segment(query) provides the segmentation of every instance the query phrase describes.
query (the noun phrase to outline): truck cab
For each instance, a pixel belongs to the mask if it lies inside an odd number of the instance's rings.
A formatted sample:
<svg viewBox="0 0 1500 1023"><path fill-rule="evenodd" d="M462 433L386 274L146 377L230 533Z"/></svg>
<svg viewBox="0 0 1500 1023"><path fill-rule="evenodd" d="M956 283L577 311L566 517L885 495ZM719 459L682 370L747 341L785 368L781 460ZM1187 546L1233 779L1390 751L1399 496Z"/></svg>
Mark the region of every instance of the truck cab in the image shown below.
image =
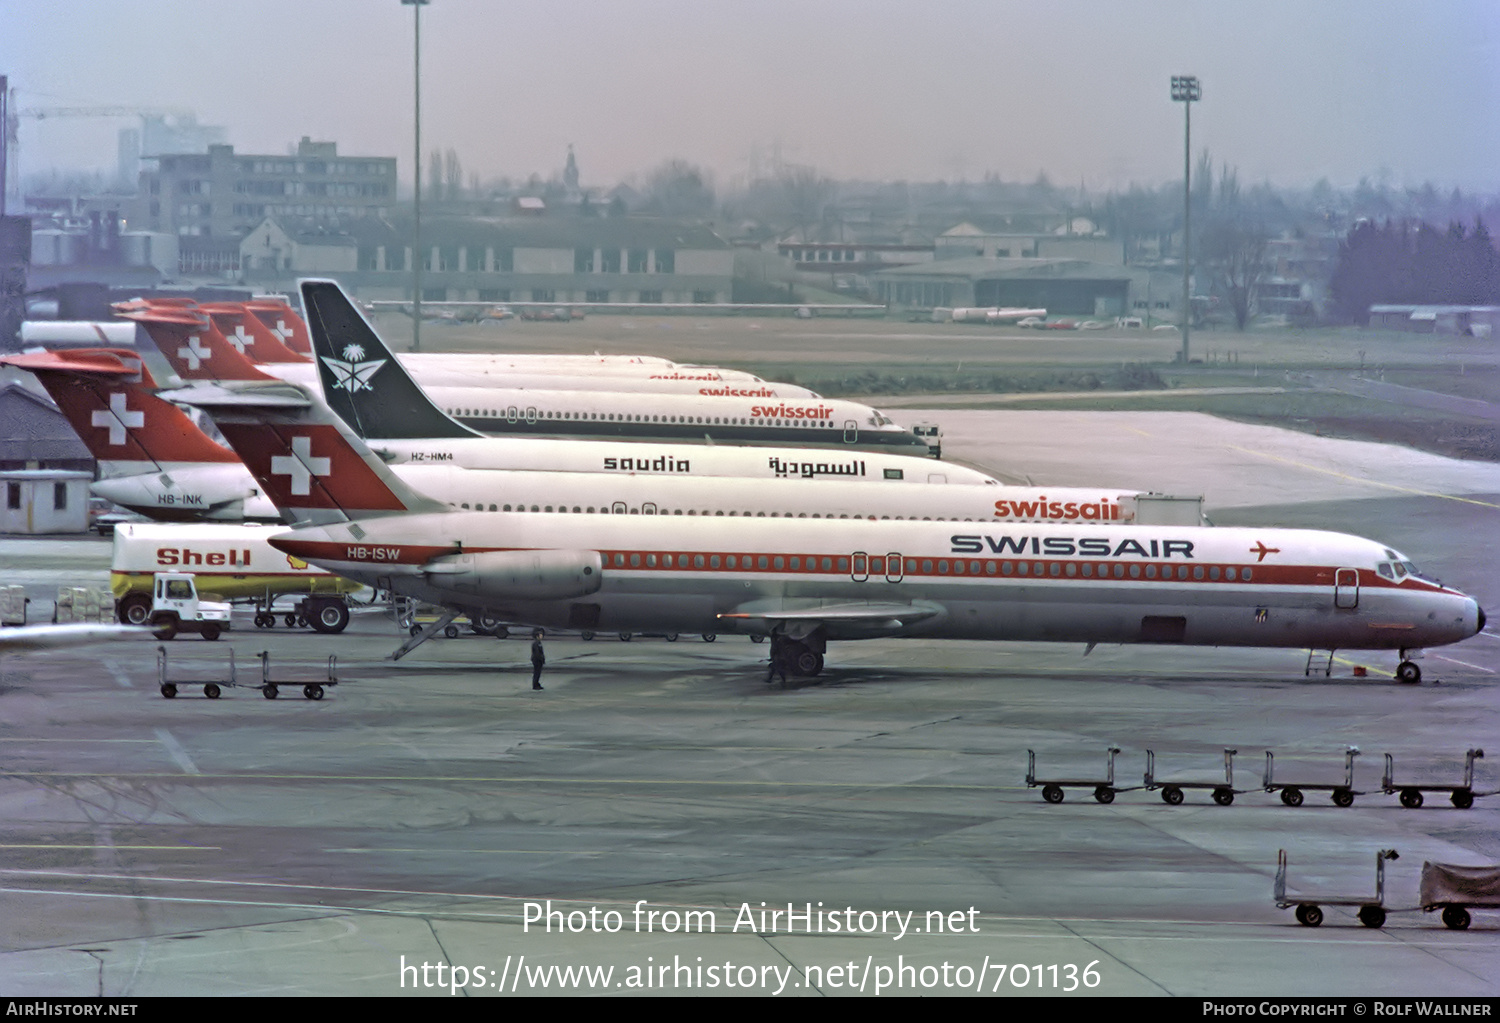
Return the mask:
<svg viewBox="0 0 1500 1023"><path fill-rule="evenodd" d="M149 610L144 622L154 628L156 639L171 640L180 632L198 632L205 640L216 640L222 632L230 627L231 606L227 602L203 600L199 596L193 574L188 573L156 573ZM122 620L126 617L126 609L121 609Z"/></svg>
<svg viewBox="0 0 1500 1023"><path fill-rule="evenodd" d="M943 431L939 424L929 422L919 422L913 426L912 431L915 435L926 442L930 456L936 458L941 458Z"/></svg>

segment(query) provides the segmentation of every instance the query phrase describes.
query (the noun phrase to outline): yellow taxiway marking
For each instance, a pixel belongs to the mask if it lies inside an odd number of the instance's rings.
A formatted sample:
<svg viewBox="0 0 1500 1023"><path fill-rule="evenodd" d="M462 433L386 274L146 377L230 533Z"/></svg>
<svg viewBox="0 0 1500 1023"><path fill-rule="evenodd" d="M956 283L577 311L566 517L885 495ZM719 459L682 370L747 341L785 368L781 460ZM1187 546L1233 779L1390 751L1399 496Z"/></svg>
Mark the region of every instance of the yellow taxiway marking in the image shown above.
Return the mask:
<svg viewBox="0 0 1500 1023"><path fill-rule="evenodd" d="M1292 465L1350 481L1415 495L1433 497L1495 509L1500 509L1500 504L1474 499L1387 483L1299 461L1236 445L1226 445L1231 449L1257 457Z"/></svg>

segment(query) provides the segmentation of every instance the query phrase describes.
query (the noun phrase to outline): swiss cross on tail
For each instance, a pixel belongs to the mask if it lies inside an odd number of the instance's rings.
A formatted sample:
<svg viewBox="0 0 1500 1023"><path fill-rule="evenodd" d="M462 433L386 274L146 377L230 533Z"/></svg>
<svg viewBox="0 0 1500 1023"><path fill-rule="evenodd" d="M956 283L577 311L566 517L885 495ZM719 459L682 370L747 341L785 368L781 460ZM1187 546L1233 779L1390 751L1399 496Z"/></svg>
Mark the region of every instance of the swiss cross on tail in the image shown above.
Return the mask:
<svg viewBox="0 0 1500 1023"><path fill-rule="evenodd" d="M1266 556L1271 553L1280 553L1280 549L1266 547L1263 542L1257 541L1256 546L1249 549L1249 553L1257 554L1257 563L1263 562Z"/></svg>
<svg viewBox="0 0 1500 1023"><path fill-rule="evenodd" d="M204 345L200 337L195 334L188 337L184 346L177 350L178 357L186 360L190 369L195 371L201 368L202 363L210 359L212 355L211 350Z"/></svg>
<svg viewBox="0 0 1500 1023"><path fill-rule="evenodd" d="M370 380L379 369L387 363L386 359L363 360L366 353L360 344L347 344L343 350L343 360L325 356L321 360L333 371L335 378L334 387L351 393L362 390L373 390Z"/></svg>
<svg viewBox="0 0 1500 1023"><path fill-rule="evenodd" d="M331 471L331 459L315 457L311 454L311 438L307 436L297 436L292 439L290 444L292 455L273 456L270 462L272 475L289 475L291 494L299 496L309 495L312 479L328 475Z"/></svg>
<svg viewBox="0 0 1500 1023"><path fill-rule="evenodd" d="M91 424L96 427L107 429L109 433L109 446L122 447L126 444L127 430L144 428L145 422L145 415L143 411L133 411L128 408L127 395L122 392L110 393L108 410L99 409L92 413Z"/></svg>
<svg viewBox="0 0 1500 1023"><path fill-rule="evenodd" d="M241 354L247 354L247 348L254 345L256 339L246 331L243 324L236 324L233 334L226 334L226 338L237 350Z"/></svg>

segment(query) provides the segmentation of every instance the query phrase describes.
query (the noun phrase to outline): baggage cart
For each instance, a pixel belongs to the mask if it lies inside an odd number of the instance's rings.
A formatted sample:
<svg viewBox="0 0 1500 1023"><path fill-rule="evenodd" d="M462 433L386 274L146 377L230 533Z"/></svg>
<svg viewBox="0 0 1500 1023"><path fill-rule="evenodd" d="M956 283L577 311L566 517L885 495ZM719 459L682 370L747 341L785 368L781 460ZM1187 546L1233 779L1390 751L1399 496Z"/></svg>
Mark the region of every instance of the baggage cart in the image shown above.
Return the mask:
<svg viewBox="0 0 1500 1023"><path fill-rule="evenodd" d="M1227 748L1224 750L1225 774L1224 782L1186 781L1163 782L1156 780L1154 751L1147 749L1146 754L1146 763L1143 787L1148 791L1160 790L1162 799L1170 805L1180 805L1184 800L1184 789L1211 789L1214 802L1222 806L1232 805L1235 794L1251 790L1236 790L1233 785L1233 757L1238 753L1237 749Z"/></svg>
<svg viewBox="0 0 1500 1023"><path fill-rule="evenodd" d="M1500 909L1500 865L1476 866L1465 866L1424 862L1420 881L1420 901L1423 912L1440 911L1443 923L1452 930L1468 929L1471 921L1469 910L1475 908Z"/></svg>
<svg viewBox="0 0 1500 1023"><path fill-rule="evenodd" d="M1382 791L1387 794L1399 792L1399 798L1402 806L1413 809L1422 807L1424 801L1423 792L1447 792L1454 808L1467 809L1471 807L1476 796L1495 795L1497 790L1478 792L1473 788L1474 761L1485 756L1482 748L1472 748L1466 751L1463 779L1459 784L1405 783L1395 783L1393 756L1388 753L1383 756L1385 765L1382 781Z"/></svg>
<svg viewBox="0 0 1500 1023"><path fill-rule="evenodd" d="M310 679L276 679L272 677L268 651L261 651L258 655L261 661L261 683L259 687L267 700L274 700L279 696L279 686L302 684L303 694L307 700L322 700L325 694L325 687L332 687L340 684L336 674L336 655L328 655L326 678Z"/></svg>
<svg viewBox="0 0 1500 1023"><path fill-rule="evenodd" d="M163 698L172 699L178 695L179 686L202 686L204 695L208 699L215 700L219 698L223 688L238 686L236 668L233 647L229 648L229 669L227 678L203 679L205 678L173 679L169 677L168 653L164 646L158 646L157 661L160 693Z"/></svg>
<svg viewBox="0 0 1500 1023"><path fill-rule="evenodd" d="M1107 749L1107 767L1104 779L1037 779L1035 775L1035 751L1028 749L1028 763L1026 781L1028 788L1041 786L1044 800L1049 803L1059 803L1063 801L1065 787L1091 787L1097 803L1105 804L1112 803L1117 792L1128 791L1133 788L1115 785L1115 760L1120 751L1119 747L1112 746Z"/></svg>
<svg viewBox="0 0 1500 1023"><path fill-rule="evenodd" d="M1358 918L1365 927L1376 928L1383 926L1387 915L1384 898L1385 862L1400 858L1395 849L1383 849L1376 853L1376 885L1374 897L1350 896L1304 893L1289 896L1286 889L1287 855L1284 849L1278 851L1278 865L1273 887L1273 900L1278 908L1285 909L1295 906L1295 916L1299 923L1308 927L1318 927L1324 920L1323 905L1358 906Z"/></svg>
<svg viewBox="0 0 1500 1023"><path fill-rule="evenodd" d="M1287 806L1294 807L1302 805L1304 800L1303 791L1329 791L1333 803L1341 808L1351 806L1356 795L1365 794L1353 788L1354 758L1361 754L1358 747L1348 747L1345 752L1345 764L1344 779L1342 783L1310 783L1306 782L1290 783L1277 783L1273 781L1274 753L1267 749L1263 786L1266 792L1280 791L1280 799Z"/></svg>

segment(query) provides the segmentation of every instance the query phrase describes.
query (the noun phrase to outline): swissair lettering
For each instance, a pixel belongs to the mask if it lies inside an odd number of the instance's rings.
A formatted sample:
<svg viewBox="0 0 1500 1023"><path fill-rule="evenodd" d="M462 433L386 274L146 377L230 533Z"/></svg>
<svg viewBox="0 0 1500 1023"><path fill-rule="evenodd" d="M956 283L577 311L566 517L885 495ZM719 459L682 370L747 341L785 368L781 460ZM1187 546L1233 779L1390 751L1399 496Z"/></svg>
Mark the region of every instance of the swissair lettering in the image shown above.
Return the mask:
<svg viewBox="0 0 1500 1023"><path fill-rule="evenodd" d="M986 549L995 554L1011 553L1020 555L1077 556L1120 558L1126 556L1143 558L1168 559L1177 556L1187 559L1193 559L1194 542L1187 540L1149 540L1123 539L1113 546L1108 538L1032 537L954 535L950 539L952 553L972 554L983 553Z"/></svg>

